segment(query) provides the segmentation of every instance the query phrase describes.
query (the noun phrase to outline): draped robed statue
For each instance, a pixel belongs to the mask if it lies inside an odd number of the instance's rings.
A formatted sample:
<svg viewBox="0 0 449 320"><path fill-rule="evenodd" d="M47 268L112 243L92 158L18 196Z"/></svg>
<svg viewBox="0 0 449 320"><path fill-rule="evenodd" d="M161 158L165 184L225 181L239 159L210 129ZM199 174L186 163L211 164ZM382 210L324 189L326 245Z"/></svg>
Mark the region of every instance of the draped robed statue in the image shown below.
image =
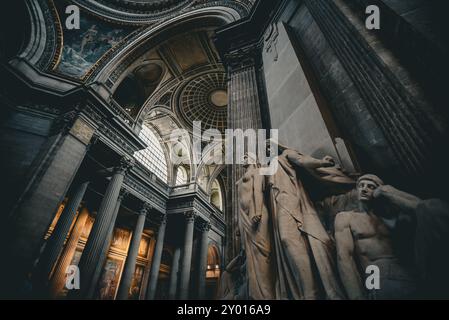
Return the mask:
<svg viewBox="0 0 449 320"><path fill-rule="evenodd" d="M267 176L269 196L269 209L273 225L272 231L274 241L273 248L273 254L275 258L276 290L276 299L344 299L345 295L340 283L336 266L334 242L332 238L326 231L319 218L308 191L305 186L304 179L314 180L320 189L330 189L344 192L353 187L354 181L342 172L331 157L327 156L322 159L316 159L279 145L280 154L274 161L278 161L278 168L275 174Z"/></svg>
<svg viewBox="0 0 449 320"><path fill-rule="evenodd" d="M303 181L306 176L321 188L343 193L354 187L354 180L344 174L329 156L316 159L280 145L278 145L279 156L272 160L278 162L277 169L273 175L263 176L260 171L261 166L254 157L247 155L244 167L246 171L241 180L237 182L239 197L239 227L242 240L242 254L245 258L245 269L241 272L239 281L235 281L233 285L239 285L240 289L234 289L235 297L251 299L341 299L346 298L338 277L335 256L334 241L323 226ZM231 292L229 278L225 271L227 293Z"/></svg>

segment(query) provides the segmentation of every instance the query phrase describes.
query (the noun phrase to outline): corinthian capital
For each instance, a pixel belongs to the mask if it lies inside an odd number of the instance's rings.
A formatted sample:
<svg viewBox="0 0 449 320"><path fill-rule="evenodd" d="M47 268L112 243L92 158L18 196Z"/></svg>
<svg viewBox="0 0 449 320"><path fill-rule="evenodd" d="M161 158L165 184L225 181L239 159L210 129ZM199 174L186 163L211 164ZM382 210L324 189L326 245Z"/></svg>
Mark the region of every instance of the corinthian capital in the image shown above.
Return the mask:
<svg viewBox="0 0 449 320"><path fill-rule="evenodd" d="M118 165L115 169L115 172L121 174L125 174L135 165L135 161L132 157L128 156L125 156L121 158L119 166Z"/></svg>
<svg viewBox="0 0 449 320"><path fill-rule="evenodd" d="M200 227L198 227L201 232L206 232L210 231L211 227L211 226L210 222L206 221L204 221L198 226Z"/></svg>
<svg viewBox="0 0 449 320"><path fill-rule="evenodd" d="M122 201L129 195L129 191L128 191L125 189L121 189L119 195L118 201Z"/></svg>
<svg viewBox="0 0 449 320"><path fill-rule="evenodd" d="M243 47L225 54L224 59L225 63L231 71L238 70L247 67L257 65L261 60L261 48L259 44L253 44Z"/></svg>
<svg viewBox="0 0 449 320"><path fill-rule="evenodd" d="M186 211L188 212L184 212L184 216L186 220L187 223L195 222L194 221L196 217L196 214L192 211Z"/></svg>
<svg viewBox="0 0 449 320"><path fill-rule="evenodd" d="M147 203L143 203L141 208L139 212L140 215L147 215L150 210L152 210L153 206Z"/></svg>

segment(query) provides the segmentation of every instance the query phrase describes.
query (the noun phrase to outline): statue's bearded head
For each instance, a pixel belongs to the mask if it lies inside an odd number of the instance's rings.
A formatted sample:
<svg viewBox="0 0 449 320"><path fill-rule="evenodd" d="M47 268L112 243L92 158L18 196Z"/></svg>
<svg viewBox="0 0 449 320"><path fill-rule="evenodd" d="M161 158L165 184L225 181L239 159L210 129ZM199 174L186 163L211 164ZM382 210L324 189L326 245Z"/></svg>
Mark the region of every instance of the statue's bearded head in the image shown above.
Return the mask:
<svg viewBox="0 0 449 320"><path fill-rule="evenodd" d="M378 177L374 175L370 174L368 174L360 177L357 182L357 191L358 199L359 201L368 202L372 200L373 198L373 194L376 189L381 186L384 185L383 181Z"/></svg>

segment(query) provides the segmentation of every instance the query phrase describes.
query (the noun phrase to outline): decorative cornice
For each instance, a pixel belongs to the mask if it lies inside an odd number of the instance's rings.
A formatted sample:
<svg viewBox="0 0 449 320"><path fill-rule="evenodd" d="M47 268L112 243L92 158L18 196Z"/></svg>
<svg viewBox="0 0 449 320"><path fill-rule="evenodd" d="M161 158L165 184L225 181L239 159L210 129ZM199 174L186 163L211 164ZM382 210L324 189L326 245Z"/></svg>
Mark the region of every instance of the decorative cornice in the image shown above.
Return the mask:
<svg viewBox="0 0 449 320"><path fill-rule="evenodd" d="M173 18L181 14L187 13L194 10L218 6L227 7L234 10L242 17L247 16L251 8L251 2L246 0L227 0L215 1L195 0L191 1L183 0L177 5L167 10L162 10L150 12L149 10L137 9L133 10L125 7L118 7L110 4L104 5L104 0L89 1L83 0L71 0L76 4L83 8L100 17L116 23L123 23L131 25L139 25L158 24Z"/></svg>
<svg viewBox="0 0 449 320"><path fill-rule="evenodd" d="M117 147L125 151L126 154L132 155L135 153L134 152L138 151L138 148L131 146L129 142L120 134L113 128L107 124L103 122L102 122L99 127L99 131L104 135L101 137L105 137L107 138Z"/></svg>
<svg viewBox="0 0 449 320"><path fill-rule="evenodd" d="M131 174L128 174L125 178L124 184L128 188L135 191L137 194L141 195L141 197L145 199L145 201L153 205L153 207L157 207L161 210L165 212L166 208L166 201L161 194L160 196L156 191L151 190L151 188L140 182Z"/></svg>
<svg viewBox="0 0 449 320"><path fill-rule="evenodd" d="M62 30L58 14L54 5L53 0L36 0L40 7L44 16L45 21L46 35L45 47L44 51L36 65L37 68L43 71L46 70L51 70L55 66L57 62L60 57L62 49Z"/></svg>
<svg viewBox="0 0 449 320"><path fill-rule="evenodd" d="M128 0L96 0L94 1L116 10L127 13L139 14L144 15L144 14L158 16L163 16L171 12L176 10L180 10L190 2L193 2L190 0L155 0L148 2L143 2Z"/></svg>
<svg viewBox="0 0 449 320"><path fill-rule="evenodd" d="M28 105L22 105L15 107L18 109L25 111L31 111L46 114L52 115L56 116L61 115L61 109L53 106L36 104L37 105L30 104L26 104Z"/></svg>

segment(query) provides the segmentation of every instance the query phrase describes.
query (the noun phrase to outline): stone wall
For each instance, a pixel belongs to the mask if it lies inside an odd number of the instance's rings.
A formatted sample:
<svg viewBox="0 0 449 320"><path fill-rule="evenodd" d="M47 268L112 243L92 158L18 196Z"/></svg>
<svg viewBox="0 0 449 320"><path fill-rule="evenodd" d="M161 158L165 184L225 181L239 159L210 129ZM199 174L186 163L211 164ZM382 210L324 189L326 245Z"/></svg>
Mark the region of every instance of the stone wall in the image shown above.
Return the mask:
<svg viewBox="0 0 449 320"><path fill-rule="evenodd" d="M272 24L267 32L263 54L263 58L266 88L272 128L279 130L279 142L306 154L318 156L330 155L337 158L337 154L333 142L307 78L283 23Z"/></svg>

